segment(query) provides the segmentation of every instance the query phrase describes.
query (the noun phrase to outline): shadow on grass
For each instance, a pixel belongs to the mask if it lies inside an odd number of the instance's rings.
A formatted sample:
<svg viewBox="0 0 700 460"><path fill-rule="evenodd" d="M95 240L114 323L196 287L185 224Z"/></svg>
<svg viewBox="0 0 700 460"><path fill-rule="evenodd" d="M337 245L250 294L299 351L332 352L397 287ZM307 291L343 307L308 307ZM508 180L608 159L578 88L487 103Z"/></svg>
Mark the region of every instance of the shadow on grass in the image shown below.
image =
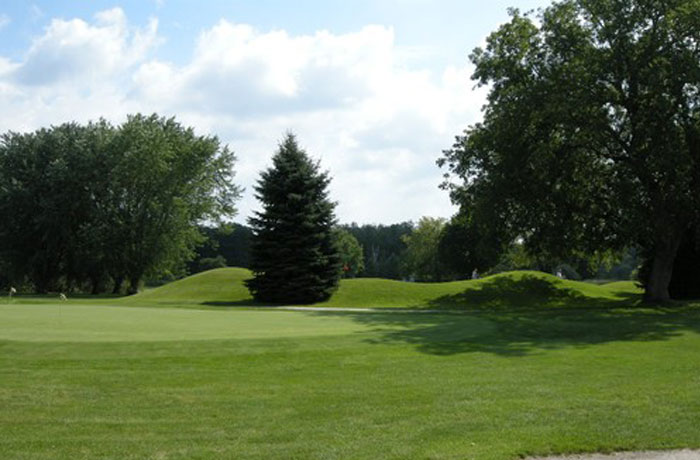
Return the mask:
<svg viewBox="0 0 700 460"><path fill-rule="evenodd" d="M587 296L557 280L551 280L533 276L524 276L517 281L510 278L496 278L483 283L479 289L470 288L461 293L441 297L430 303L426 308L454 310L450 313L383 313L314 312L308 314L348 317L371 328L372 332L369 342L381 344L404 343L415 345L420 352L439 355L480 352L509 356L525 356L547 350L569 347L582 347L621 341L652 341L667 340L688 331L700 332L700 304L680 303L675 306L651 308L640 306L640 294L621 291L608 298Z"/></svg>
<svg viewBox="0 0 700 460"><path fill-rule="evenodd" d="M428 303L427 308L436 309L483 310L493 311L498 310L533 310L559 308L607 308L618 306L636 304L641 300L641 295L623 291L611 292L612 298L599 298L586 295L579 290L567 286L562 280L530 275L524 275L518 278L500 276L485 280L477 287L472 287L460 293L440 297Z"/></svg>
<svg viewBox="0 0 700 460"><path fill-rule="evenodd" d="M308 312L314 315L348 317L371 328L371 337L366 340L371 343L384 344L405 343L415 345L420 352L436 355L450 355L462 353L482 352L508 356L525 356L547 350L569 347L582 347L621 341L652 341L667 340L688 331L700 332L700 308L689 306L675 309L663 308L648 308L539 311L513 311L433 314L429 313L378 313Z"/></svg>

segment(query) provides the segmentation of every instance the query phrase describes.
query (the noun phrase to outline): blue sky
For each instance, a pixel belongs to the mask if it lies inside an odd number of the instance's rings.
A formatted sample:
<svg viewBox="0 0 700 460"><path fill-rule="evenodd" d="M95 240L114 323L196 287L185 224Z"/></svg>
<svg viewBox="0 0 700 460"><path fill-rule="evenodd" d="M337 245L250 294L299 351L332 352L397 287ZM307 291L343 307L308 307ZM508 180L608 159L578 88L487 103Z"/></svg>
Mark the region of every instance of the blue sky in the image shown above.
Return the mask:
<svg viewBox="0 0 700 460"><path fill-rule="evenodd" d="M10 0L0 4L0 129L21 131L74 120L83 122L102 116L118 124L128 113L141 112L174 116L203 134L215 134L238 154L237 179L246 189L236 221L243 222L257 206L251 191L259 171L266 167L279 139L287 129L296 132L301 144L334 176L330 194L339 203L337 212L340 222L385 223L419 219L422 215L448 217L454 212L446 193L437 189L442 176L434 161L464 127L479 120L485 90L474 90L467 54L508 17L506 11L515 1L392 0L316 1L149 1L20 1ZM544 0L517 0L520 10L548 5Z"/></svg>

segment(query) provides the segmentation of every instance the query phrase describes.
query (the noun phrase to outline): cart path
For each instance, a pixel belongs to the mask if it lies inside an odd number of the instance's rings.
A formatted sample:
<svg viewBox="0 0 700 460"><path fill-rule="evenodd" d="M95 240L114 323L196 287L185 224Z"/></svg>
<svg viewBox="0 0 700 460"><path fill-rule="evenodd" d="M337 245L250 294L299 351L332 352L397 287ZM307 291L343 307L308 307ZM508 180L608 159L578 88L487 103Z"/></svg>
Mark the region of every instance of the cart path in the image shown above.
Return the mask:
<svg viewBox="0 0 700 460"><path fill-rule="evenodd" d="M528 457L528 460L700 460L700 450L694 450L684 449L682 450L658 451L630 452L621 452L610 454L583 454L559 456L535 457Z"/></svg>

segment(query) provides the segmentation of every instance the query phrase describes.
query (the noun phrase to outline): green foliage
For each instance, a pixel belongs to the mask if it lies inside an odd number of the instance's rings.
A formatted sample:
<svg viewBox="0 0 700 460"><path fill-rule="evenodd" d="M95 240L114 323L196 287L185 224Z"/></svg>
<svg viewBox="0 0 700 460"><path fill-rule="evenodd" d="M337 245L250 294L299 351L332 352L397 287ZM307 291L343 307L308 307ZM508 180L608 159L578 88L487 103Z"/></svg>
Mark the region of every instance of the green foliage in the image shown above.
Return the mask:
<svg viewBox="0 0 700 460"><path fill-rule="evenodd" d="M483 274L493 268L499 260L502 245L495 237L496 235L483 230L474 219L464 213L459 213L447 222L442 232L438 246L438 255L439 259L452 278L457 279L471 278L474 269ZM510 270L521 268L513 266Z"/></svg>
<svg viewBox="0 0 700 460"><path fill-rule="evenodd" d="M11 282L16 284L29 279L40 293L66 286L71 286L88 276L99 277L102 252L95 222L100 211L97 201L102 197L112 161L107 149L114 136L113 129L104 122L82 126L72 123L24 134L10 132L3 135L0 144L0 211L3 216L3 224L0 228L0 257L5 263Z"/></svg>
<svg viewBox="0 0 700 460"><path fill-rule="evenodd" d="M402 237L406 247L402 257L404 275L413 278L418 281L441 281L447 276L447 270L439 257L438 248L446 222L443 218L422 217L411 233Z"/></svg>
<svg viewBox="0 0 700 460"><path fill-rule="evenodd" d="M601 279L632 280L636 279L635 274L641 262L639 251L635 248L627 248L625 250L612 260L606 262L599 267L596 274L596 278Z"/></svg>
<svg viewBox="0 0 700 460"><path fill-rule="evenodd" d="M262 173L255 190L263 209L248 220L254 232L251 250L251 268L255 277L246 283L256 300L264 302L287 303L309 303L327 299L336 288L341 271L340 258L332 230L335 224L334 210L335 204L328 199L329 174L320 172L318 167L298 145L294 136L288 133L273 158L273 166Z"/></svg>
<svg viewBox="0 0 700 460"><path fill-rule="evenodd" d="M401 255L406 247L401 237L411 233L413 226L411 222L404 222L399 224L383 225L364 224L360 226L354 223L350 225L345 225L341 227L351 233L358 241L363 248L365 269L360 274L361 276L394 279L401 279Z"/></svg>
<svg viewBox="0 0 700 460"><path fill-rule="evenodd" d="M587 253L636 245L646 249L653 262L647 292L648 300L667 300L672 264L683 232L700 218L700 63L697 45L700 26L700 3L694 0L676 0L663 2L608 0L564 0L547 7L536 19L512 9L511 20L490 35L484 49L475 49L470 58L476 67L473 78L490 89L483 122L469 127L438 163L459 181L446 183L454 200L506 241L522 238L531 253L562 260L575 251Z"/></svg>
<svg viewBox="0 0 700 460"><path fill-rule="evenodd" d="M124 281L129 281L129 291L134 293L145 277L156 278L183 271L185 261L192 256L193 249L202 239L196 225L201 219L217 219L232 215L239 190L232 182L234 155L214 137L197 137L191 129L182 127L173 119L136 115L117 128L103 121L82 126L72 123L24 134L5 133L0 144L0 179L5 186L0 189L0 211L5 215L5 224L0 231L0 257L8 267L13 281L30 280L39 292L54 290L68 291L88 284L93 293L105 290L111 284L115 292L120 291Z"/></svg>
<svg viewBox="0 0 700 460"><path fill-rule="evenodd" d="M245 225L234 223L229 223L215 227L202 226L199 230L206 238L206 242L196 249L197 256L189 265L190 272L195 272L200 271L199 265L197 261L207 258L216 258L220 256L225 259L225 265L236 267L249 267L250 255L250 247L252 235L252 229Z"/></svg>
<svg viewBox="0 0 700 460"><path fill-rule="evenodd" d="M226 260L223 256L219 255L212 258L203 258L199 260L199 267L200 271L204 271L218 268L222 268L226 267Z"/></svg>
<svg viewBox="0 0 700 460"><path fill-rule="evenodd" d="M355 277L364 270L364 262L363 249L355 237L346 230L341 227L337 227L334 231L338 250L340 254L341 266L341 276L344 278L351 278Z"/></svg>

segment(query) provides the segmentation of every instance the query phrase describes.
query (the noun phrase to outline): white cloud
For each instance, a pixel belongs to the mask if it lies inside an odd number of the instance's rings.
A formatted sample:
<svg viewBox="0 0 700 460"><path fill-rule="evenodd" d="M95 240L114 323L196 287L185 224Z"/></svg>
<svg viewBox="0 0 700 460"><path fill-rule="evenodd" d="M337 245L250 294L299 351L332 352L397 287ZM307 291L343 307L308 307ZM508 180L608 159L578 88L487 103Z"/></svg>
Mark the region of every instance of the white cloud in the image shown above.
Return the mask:
<svg viewBox="0 0 700 460"><path fill-rule="evenodd" d="M8 15L4 14L0 14L0 30L7 26L11 21L11 19Z"/></svg>
<svg viewBox="0 0 700 460"><path fill-rule="evenodd" d="M147 53L157 42L157 20L153 19L145 30L129 30L124 12L117 8L98 13L95 17L95 24L90 24L80 19L67 20L53 19L42 36L36 39L27 53L24 62L18 67L15 76L18 83L24 85L50 85L61 82L68 82L73 85L82 85L94 83L101 84L143 60Z"/></svg>
<svg viewBox="0 0 700 460"><path fill-rule="evenodd" d="M99 13L92 22L55 19L33 43L21 63L0 58L0 123L13 129L28 129L69 120L83 121L103 116L116 122L135 111L176 115L181 122L194 126L202 133L216 134L238 154L238 180L248 189L241 204L241 220L257 207L251 189L260 171L267 166L284 131L294 130L303 146L333 174L332 197L339 202L338 213L341 222L391 222L418 218L423 215L446 216L453 212L446 193L437 189L442 174L434 164L442 149L450 146L454 135L477 117L484 94L472 92L468 69L455 67L437 71L417 68L410 57L413 52L395 45L393 28L369 25L353 33L337 34L327 31L295 36L283 30L260 31L249 25L220 21L197 36L192 58L182 66L157 59L154 51L160 41L155 18L145 29L132 28L119 8Z"/></svg>

